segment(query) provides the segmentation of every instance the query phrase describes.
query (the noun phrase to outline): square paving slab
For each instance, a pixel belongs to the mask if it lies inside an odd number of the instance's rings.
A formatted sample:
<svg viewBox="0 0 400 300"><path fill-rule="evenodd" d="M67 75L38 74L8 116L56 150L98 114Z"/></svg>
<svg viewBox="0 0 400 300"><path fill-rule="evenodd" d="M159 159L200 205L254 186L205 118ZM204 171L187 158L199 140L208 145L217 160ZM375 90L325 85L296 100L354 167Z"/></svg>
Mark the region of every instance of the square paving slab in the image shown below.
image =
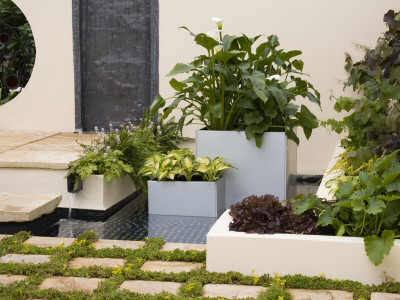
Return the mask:
<svg viewBox="0 0 400 300"><path fill-rule="evenodd" d="M179 243L165 243L161 249L161 251L172 251L176 249L178 249L184 251L191 251L189 250L196 251L202 251L206 250L206 245L204 244L199 244Z"/></svg>
<svg viewBox="0 0 400 300"><path fill-rule="evenodd" d="M60 204L61 200L61 195L51 195L29 194L21 194L1 193L0 191L0 222L24 222L31 221L40 217L44 214L50 213Z"/></svg>
<svg viewBox="0 0 400 300"><path fill-rule="evenodd" d="M73 277L69 277L53 276L45 279L39 287L40 290L47 289L53 289L66 292L75 291L82 291L92 293L104 279L98 278L91 278Z"/></svg>
<svg viewBox="0 0 400 300"><path fill-rule="evenodd" d="M172 282L149 281L133 280L135 281L126 281L122 283L119 289L121 290L125 289L135 293L148 294L156 294L164 292L170 294L177 295L179 291L181 285L180 283Z"/></svg>
<svg viewBox="0 0 400 300"><path fill-rule="evenodd" d="M0 263L10 263L31 264L37 264L46 263L50 261L51 259L49 255L37 255L17 254L7 254L7 255L0 257Z"/></svg>
<svg viewBox="0 0 400 300"><path fill-rule="evenodd" d="M125 249L130 249L134 250L139 249L145 245L145 242L137 241L116 240L108 240L100 239L95 243L95 247L96 249L113 248L117 248L117 247Z"/></svg>
<svg viewBox="0 0 400 300"><path fill-rule="evenodd" d="M400 294L386 293L371 293L371 300L400 300Z"/></svg>
<svg viewBox="0 0 400 300"><path fill-rule="evenodd" d="M69 268L78 268L96 266L102 266L106 267L115 268L124 266L126 261L124 259L106 258L95 258L81 257L77 257L68 263Z"/></svg>
<svg viewBox="0 0 400 300"><path fill-rule="evenodd" d="M172 261L174 262L160 261L147 261L142 265L141 270L145 271L156 272L172 273L189 272L193 270L202 268L205 265L202 263L180 262Z"/></svg>
<svg viewBox="0 0 400 300"><path fill-rule="evenodd" d="M17 281L21 281L26 279L27 277L28 276L20 275L10 275L0 274L0 283L4 285L7 285Z"/></svg>
<svg viewBox="0 0 400 300"><path fill-rule="evenodd" d="M292 296L292 300L333 300L331 299L340 300L353 300L353 294L348 292L343 291L331 290L316 290L294 289L288 289L290 292Z"/></svg>
<svg viewBox="0 0 400 300"><path fill-rule="evenodd" d="M32 132L10 131L6 131L2 130L0 133L0 153L11 150L30 143L36 141L52 136L58 133L54 132Z"/></svg>
<svg viewBox="0 0 400 300"><path fill-rule="evenodd" d="M230 299L234 299L247 298L251 297L256 298L259 292L266 290L266 287L256 286L237 285L217 284L206 284L203 288L204 292L203 297L224 297Z"/></svg>
<svg viewBox="0 0 400 300"><path fill-rule="evenodd" d="M25 241L24 244L35 245L33 246L44 247L54 247L61 246L61 245L65 247L72 245L75 240L74 238L70 238L46 237L34 236Z"/></svg>

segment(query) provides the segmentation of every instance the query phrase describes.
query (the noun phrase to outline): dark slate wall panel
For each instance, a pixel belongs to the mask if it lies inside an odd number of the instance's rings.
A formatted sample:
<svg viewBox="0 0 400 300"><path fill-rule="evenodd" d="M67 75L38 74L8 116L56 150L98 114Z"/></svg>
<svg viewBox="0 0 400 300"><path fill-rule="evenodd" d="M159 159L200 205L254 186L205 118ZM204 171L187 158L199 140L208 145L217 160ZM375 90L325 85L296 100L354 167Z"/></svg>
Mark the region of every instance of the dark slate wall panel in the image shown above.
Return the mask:
<svg viewBox="0 0 400 300"><path fill-rule="evenodd" d="M85 23L81 41L84 50L82 54L83 73L82 78L82 106L83 130L92 131L95 126L107 128L110 122L117 126L133 119L141 117L143 109L149 107L155 94L154 89L158 88L158 72L157 68L158 56L158 4L153 0L85 0L84 10L82 23Z"/></svg>

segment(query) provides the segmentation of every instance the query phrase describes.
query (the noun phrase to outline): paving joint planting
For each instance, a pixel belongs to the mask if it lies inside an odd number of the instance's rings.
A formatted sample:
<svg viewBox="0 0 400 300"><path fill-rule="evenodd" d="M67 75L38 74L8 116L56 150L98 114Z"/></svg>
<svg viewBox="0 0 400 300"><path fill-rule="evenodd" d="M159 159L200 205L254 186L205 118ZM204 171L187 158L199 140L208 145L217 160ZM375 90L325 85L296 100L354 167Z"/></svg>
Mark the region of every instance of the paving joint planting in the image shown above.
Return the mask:
<svg viewBox="0 0 400 300"><path fill-rule="evenodd" d="M147 294L144 299L155 299L159 294L163 294L163 298L173 296L177 299L212 297L231 299L256 298L261 291L266 291L276 278L253 276L245 276L238 273L215 274L207 273L204 268L205 257L204 252L206 245L165 243L159 238L150 239L146 242L102 240L94 241L92 233L77 239L32 237L19 234L5 238L1 236L0 248L3 252L0 261L0 299L11 299L7 293L19 288L26 299L59 299L63 293L82 293L79 299L88 299L92 297L119 297L134 299L136 294ZM357 287L363 287L360 283L351 291L328 289L313 290L288 288L293 300L342 300L359 299ZM372 300L400 300L400 294L384 293L377 289L366 296ZM195 284L199 284L197 293L191 292ZM327 281L323 278L314 279L314 289L316 281ZM30 287L30 292L21 288L27 286L26 282ZM340 282L335 280L336 289ZM400 292L400 285L396 291ZM26 284L17 284L21 281ZM329 286L326 282L323 286Z"/></svg>

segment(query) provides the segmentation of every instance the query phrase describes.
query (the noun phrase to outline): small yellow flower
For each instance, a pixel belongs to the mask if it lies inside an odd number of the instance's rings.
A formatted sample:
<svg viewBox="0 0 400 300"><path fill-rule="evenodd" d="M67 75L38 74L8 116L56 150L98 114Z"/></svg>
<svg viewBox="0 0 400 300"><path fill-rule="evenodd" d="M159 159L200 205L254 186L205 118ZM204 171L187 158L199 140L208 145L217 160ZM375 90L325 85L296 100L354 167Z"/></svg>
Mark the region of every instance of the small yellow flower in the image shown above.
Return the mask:
<svg viewBox="0 0 400 300"><path fill-rule="evenodd" d="M279 296L278 299L279 300L284 300L283 296Z"/></svg>

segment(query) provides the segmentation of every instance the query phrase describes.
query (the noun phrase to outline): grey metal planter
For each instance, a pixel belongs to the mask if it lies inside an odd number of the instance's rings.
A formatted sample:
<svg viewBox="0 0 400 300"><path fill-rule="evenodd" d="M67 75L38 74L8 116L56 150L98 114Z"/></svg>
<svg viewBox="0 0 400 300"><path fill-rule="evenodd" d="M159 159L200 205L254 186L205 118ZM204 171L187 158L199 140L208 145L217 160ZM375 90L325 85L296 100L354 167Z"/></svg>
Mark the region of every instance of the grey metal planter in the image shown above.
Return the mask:
<svg viewBox="0 0 400 300"><path fill-rule="evenodd" d="M185 182L187 181L148 181L148 206L149 214L164 215L189 216L210 217L218 217L219 213L223 212L225 208L224 203L225 183L223 178L222 178L215 182L197 181Z"/></svg>
<svg viewBox="0 0 400 300"><path fill-rule="evenodd" d="M232 205L242 200L249 195L273 194L283 200L292 197L296 195L297 151L297 145L292 141L287 139L286 135L282 132L268 132L264 133L264 140L261 148L257 148L254 140L247 140L244 132L230 131L197 130L196 135L196 156L223 157L239 170L228 170L224 173L226 194L225 192L225 207L228 208Z"/></svg>

